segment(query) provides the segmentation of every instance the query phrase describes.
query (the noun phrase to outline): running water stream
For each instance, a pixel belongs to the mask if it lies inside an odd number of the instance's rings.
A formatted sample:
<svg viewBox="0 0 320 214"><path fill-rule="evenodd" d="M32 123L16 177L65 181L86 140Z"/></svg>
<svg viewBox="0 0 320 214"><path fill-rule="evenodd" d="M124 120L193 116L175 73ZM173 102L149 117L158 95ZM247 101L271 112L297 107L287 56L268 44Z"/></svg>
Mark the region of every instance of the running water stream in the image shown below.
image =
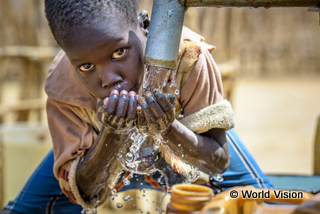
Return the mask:
<svg viewBox="0 0 320 214"><path fill-rule="evenodd" d="M156 210L163 214L164 210L161 207L164 198L170 191L169 179L167 175L168 171L165 172L161 170L171 165L164 160L159 160L160 156L159 148L162 146L166 148L166 150L170 150L166 144L167 144L162 137L161 134L153 135L151 134L141 133L137 127L134 127L128 132L127 137L122 138L122 142L124 146L118 151L117 156L121 163L124 169L134 174L140 174L144 175L147 174L152 175L157 172L161 175L157 182L165 189L167 190L161 200L159 209ZM147 91L151 91L156 88L157 88L163 91L169 81L171 91L174 91L175 95L179 95L180 93L179 89L176 89L177 84L176 83L177 79L176 70L172 70L164 68L152 66L148 66L144 76L143 87L142 86L138 94L142 95ZM199 177L199 168L175 156L174 158L184 170L183 174L179 173L183 177L176 180L185 183L191 183ZM97 208L91 208L82 210L82 214L93 214L97 213ZM210 179L221 181L223 177L220 175L210 175ZM128 176L123 181L125 185L130 185L130 180L133 176ZM118 195L114 188L111 193L113 199ZM123 203L117 203L116 206L119 209L123 207ZM171 171L176 173L177 169L172 168ZM179 144L182 150L184 145ZM181 119L183 116L178 115ZM125 196L126 199L131 197ZM110 187L115 185L111 184ZM172 177L171 173L169 177Z"/></svg>

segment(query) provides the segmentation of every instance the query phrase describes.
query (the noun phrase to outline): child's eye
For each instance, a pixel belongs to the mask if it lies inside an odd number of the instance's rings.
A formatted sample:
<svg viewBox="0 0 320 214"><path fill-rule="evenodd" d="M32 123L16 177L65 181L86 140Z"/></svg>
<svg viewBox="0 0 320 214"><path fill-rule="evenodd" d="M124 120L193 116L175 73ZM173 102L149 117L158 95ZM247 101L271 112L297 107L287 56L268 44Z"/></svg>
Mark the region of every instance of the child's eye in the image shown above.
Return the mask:
<svg viewBox="0 0 320 214"><path fill-rule="evenodd" d="M83 72L87 72L92 70L95 66L94 64L90 63L84 63L86 64L82 64L79 68L80 71Z"/></svg>
<svg viewBox="0 0 320 214"><path fill-rule="evenodd" d="M114 52L113 53L111 58L114 59L119 59L125 55L127 53L128 49L124 48L121 48L119 49Z"/></svg>

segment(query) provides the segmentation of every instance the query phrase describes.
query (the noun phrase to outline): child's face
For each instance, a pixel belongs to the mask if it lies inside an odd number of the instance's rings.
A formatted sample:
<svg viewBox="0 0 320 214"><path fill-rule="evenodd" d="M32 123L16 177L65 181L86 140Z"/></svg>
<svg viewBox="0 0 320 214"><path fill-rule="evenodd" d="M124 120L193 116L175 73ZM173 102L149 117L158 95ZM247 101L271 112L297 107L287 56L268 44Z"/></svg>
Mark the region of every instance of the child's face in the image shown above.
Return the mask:
<svg viewBox="0 0 320 214"><path fill-rule="evenodd" d="M77 77L86 89L94 96L101 99L108 97L113 90L122 90L138 92L143 79L144 71L144 66L143 62L146 37L142 27L138 27L134 30L125 26L116 20L113 24L105 22L96 24L85 29L85 31L78 27L73 31L74 32L66 41L63 45L66 53L70 61L76 72Z"/></svg>

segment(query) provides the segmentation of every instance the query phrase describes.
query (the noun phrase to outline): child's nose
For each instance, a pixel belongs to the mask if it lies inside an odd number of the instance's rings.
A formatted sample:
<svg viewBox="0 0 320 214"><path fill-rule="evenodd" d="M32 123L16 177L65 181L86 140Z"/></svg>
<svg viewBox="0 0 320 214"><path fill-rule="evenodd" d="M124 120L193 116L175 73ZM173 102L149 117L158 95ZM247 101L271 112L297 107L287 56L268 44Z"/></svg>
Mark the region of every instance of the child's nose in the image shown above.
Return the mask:
<svg viewBox="0 0 320 214"><path fill-rule="evenodd" d="M122 77L114 66L110 66L110 65L104 68L101 73L101 79L102 87L106 88L110 88L117 84L122 82L123 80L123 78Z"/></svg>
<svg viewBox="0 0 320 214"><path fill-rule="evenodd" d="M118 83L120 83L124 80L123 79L117 72L108 70L106 69L102 72L101 77L102 87L108 88L107 87L111 88L112 87Z"/></svg>

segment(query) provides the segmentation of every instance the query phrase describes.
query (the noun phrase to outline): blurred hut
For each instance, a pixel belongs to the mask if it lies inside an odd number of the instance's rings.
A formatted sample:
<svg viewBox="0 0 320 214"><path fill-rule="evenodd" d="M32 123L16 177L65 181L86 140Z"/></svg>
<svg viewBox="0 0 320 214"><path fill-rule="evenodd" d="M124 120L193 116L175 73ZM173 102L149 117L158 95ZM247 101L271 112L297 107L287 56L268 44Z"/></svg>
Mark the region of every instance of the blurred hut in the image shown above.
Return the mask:
<svg viewBox="0 0 320 214"><path fill-rule="evenodd" d="M1 65L0 82L1 91L0 96L1 103L0 108L0 122L6 122L9 118L13 121L25 121L34 120L39 121L44 120L42 111L45 104L43 89L44 80L49 66L58 49L52 37L43 13L43 1L35 0L2 0L0 3L0 16L2 29L0 32L0 61Z"/></svg>
<svg viewBox="0 0 320 214"><path fill-rule="evenodd" d="M242 76L315 75L319 75L319 69L320 42L319 38L320 30L318 24L318 13L307 12L307 8L273 8L269 9L229 8L188 8L185 17L185 25L205 37L207 42L217 47L213 55L221 70L224 80L236 74ZM43 85L48 68L52 59L59 49L51 34L44 15L43 1L37 0L1 0L0 4L1 28L0 35L0 61L1 65L0 80L1 89L0 98L0 122L13 121L45 120L44 114L40 110L44 105L45 95L43 91ZM151 12L152 8L152 0L140 0L140 9L145 9ZM225 86L231 85L226 81Z"/></svg>

